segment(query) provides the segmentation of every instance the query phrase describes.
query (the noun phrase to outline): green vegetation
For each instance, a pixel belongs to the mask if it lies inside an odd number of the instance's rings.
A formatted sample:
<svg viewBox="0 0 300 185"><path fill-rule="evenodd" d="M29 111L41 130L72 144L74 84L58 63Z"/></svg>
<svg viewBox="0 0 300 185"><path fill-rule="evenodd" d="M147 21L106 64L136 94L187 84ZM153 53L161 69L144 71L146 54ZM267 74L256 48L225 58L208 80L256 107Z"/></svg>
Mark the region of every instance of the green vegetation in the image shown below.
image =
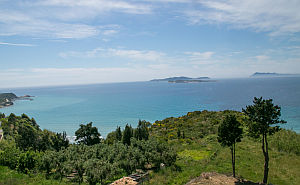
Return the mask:
<svg viewBox="0 0 300 185"><path fill-rule="evenodd" d="M235 159L236 143L241 141L243 131L241 127L240 129L241 123L237 121L236 117L233 115L229 115L231 116L226 116L224 120L220 125L218 129L218 142L221 143L222 146L226 146L230 147L231 152L232 164L233 173L233 177L235 177Z"/></svg>
<svg viewBox="0 0 300 185"><path fill-rule="evenodd" d="M150 123L143 121L139 121L137 129L127 125L122 133L119 126L115 133L115 137L111 138L109 143L102 140L97 128L92 126L92 122L86 125L82 124L76 133L78 144L69 144L65 134L58 134L45 130L41 130L34 120L29 118L27 115L18 116L11 114L10 116L1 118L5 139L1 141L0 150L0 165L6 166L23 174L43 176L47 180L57 180L65 182L71 182L95 184L106 184L125 175L129 175L137 169L146 170L150 169L157 171L162 163L167 166L171 166L175 163L177 155L166 143L161 142L154 138L149 138L148 127Z"/></svg>
<svg viewBox="0 0 300 185"><path fill-rule="evenodd" d="M86 125L82 124L81 124L79 129L75 132L76 140L79 144L80 143L90 146L95 144L99 144L100 142L100 138L101 134L99 133L97 128L92 126L92 122L91 122Z"/></svg>
<svg viewBox="0 0 300 185"><path fill-rule="evenodd" d="M264 169L264 174L263 183L267 183L268 179L269 166L269 162L268 143L267 136L279 131L279 126L271 127L271 125L277 124L282 123L280 124L287 123L283 120L280 120L279 118L281 114L281 110L279 106L275 105L275 107L272 102L272 99L267 100L263 100L261 96L261 98L256 98L255 96L254 101L253 100L254 105L247 106L243 111L248 117L249 121L247 125L248 126L250 135L255 138L262 136L262 149L264 156L265 160Z"/></svg>
<svg viewBox="0 0 300 185"><path fill-rule="evenodd" d="M6 106L13 105L13 101L18 98L15 94L11 93L0 93L0 108Z"/></svg>
<svg viewBox="0 0 300 185"><path fill-rule="evenodd" d="M236 177L244 178L258 183L262 178L264 173L263 168L258 168L264 161L264 157L261 152L263 137L254 138L251 129L251 116L241 112L225 110L217 112L213 111L200 111L190 112L183 116L177 118L171 117L151 124L145 121L139 121L136 129L127 124L123 130L119 127L114 131L108 134L106 139L100 139L95 142L82 142L78 144L68 144L65 134L59 134L40 129L34 120L25 115L19 116L12 115L1 117L2 124L5 138L0 143L0 184L69 184L74 183L107 184L119 178L130 174L139 169L150 172L148 184L184 184L203 173L213 171L225 174L232 174L232 154L230 148L222 146L218 141L232 144L231 139L222 134L222 130L227 132L231 129L228 125L233 124L240 134L239 123L244 132L242 139L239 134L233 136L235 142L242 141L234 147L236 151ZM269 123L268 129L276 132L268 137L269 173L269 182L273 184L300 184L300 135L292 131L272 127ZM91 124L81 125L76 133L85 133L79 142L86 138L99 138L100 134ZM25 139L31 136L32 140ZM19 130L24 127L23 131Z"/></svg>

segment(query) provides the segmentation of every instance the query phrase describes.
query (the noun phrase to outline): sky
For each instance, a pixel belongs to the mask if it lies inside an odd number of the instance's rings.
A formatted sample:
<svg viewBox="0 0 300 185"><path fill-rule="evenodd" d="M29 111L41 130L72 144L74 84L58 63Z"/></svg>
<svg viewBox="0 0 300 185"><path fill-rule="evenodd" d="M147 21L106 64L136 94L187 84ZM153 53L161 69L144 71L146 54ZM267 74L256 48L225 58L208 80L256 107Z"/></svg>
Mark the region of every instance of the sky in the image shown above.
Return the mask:
<svg viewBox="0 0 300 185"><path fill-rule="evenodd" d="M196 77L207 76L213 78L234 78L247 77L255 72L300 73L300 0L148 0L0 0L0 88L82 84L139 81L146 81L155 78L164 78L172 76L183 76Z"/></svg>

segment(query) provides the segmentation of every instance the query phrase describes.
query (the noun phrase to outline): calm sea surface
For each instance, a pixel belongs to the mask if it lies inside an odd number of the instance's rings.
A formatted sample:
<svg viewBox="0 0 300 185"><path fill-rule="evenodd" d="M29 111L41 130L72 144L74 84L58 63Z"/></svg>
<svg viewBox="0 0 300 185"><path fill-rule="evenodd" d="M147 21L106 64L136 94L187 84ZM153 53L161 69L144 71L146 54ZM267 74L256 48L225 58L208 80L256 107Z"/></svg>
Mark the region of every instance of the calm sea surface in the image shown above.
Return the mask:
<svg viewBox="0 0 300 185"><path fill-rule="evenodd" d="M36 119L41 128L59 132L66 131L68 135L73 135L81 123L93 122L93 125L97 126L102 136L105 136L119 126L123 127L128 123L135 127L139 119L147 120L152 122L163 119L167 117L184 115L188 112L198 110L223 110L228 109L241 111L245 106L251 104L254 96L273 99L275 104L282 106L282 118L289 122L284 127L300 132L300 77L290 77L288 78L275 78L221 79L216 82L198 83L184 83L150 82L117 83L109 84L86 85L36 88L0 89L0 92L12 92L19 96L27 94L35 96L33 101L17 100L13 106L0 109L0 111L8 115L12 112L18 115L24 113Z"/></svg>

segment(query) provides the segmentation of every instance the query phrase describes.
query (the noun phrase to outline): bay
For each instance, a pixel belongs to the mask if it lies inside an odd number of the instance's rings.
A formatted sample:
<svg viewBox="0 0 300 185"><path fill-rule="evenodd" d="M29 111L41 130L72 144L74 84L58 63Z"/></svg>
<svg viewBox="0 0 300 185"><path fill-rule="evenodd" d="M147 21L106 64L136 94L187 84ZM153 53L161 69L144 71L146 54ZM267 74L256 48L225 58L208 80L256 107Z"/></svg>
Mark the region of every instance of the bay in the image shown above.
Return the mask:
<svg viewBox="0 0 300 185"><path fill-rule="evenodd" d="M19 96L27 94L35 96L33 101L19 100L14 102L13 106L2 108L0 111L8 115L11 113L18 115L24 113L36 119L41 128L57 132L66 131L68 135L72 136L79 127L79 124L92 122L99 130L104 137L118 126L124 127L127 123L135 127L139 119L146 120L151 122L173 116L174 117L180 116L192 111L201 110L219 111L228 109L240 111L248 105L252 104L253 98L262 96L265 100L271 98L282 108L282 118L288 122L283 127L300 132L300 77L283 77L281 78L255 78L233 79L219 79L215 82L191 83L144 82L117 83L84 85L49 87L19 88L0 89L0 92L12 92Z"/></svg>

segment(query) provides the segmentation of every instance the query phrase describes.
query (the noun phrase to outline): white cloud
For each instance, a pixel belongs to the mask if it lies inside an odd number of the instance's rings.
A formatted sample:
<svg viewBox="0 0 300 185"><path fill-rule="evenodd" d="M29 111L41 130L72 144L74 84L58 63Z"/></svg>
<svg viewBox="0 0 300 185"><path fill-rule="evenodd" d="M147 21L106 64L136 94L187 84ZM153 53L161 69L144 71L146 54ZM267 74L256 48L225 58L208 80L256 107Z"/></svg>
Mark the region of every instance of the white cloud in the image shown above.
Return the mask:
<svg viewBox="0 0 300 185"><path fill-rule="evenodd" d="M246 0L230 0L226 1L220 0L210 0L206 1L199 1L202 7L191 10L185 12L192 24L218 24L223 23L232 25L237 28L250 28L256 31L270 32L271 35L286 34L295 33L300 31L300 13L299 9L300 5L300 1L296 0L291 1L277 0L254 0L250 1Z"/></svg>
<svg viewBox="0 0 300 185"><path fill-rule="evenodd" d="M207 52L185 52L186 55L189 55L189 58L194 61L197 60L206 60L211 58L214 53L215 52L209 51Z"/></svg>
<svg viewBox="0 0 300 185"><path fill-rule="evenodd" d="M137 50L119 49L115 49L111 48L107 49L101 48L97 48L90 51L82 52L68 51L70 52L62 52L58 55L64 58L73 57L81 57L85 58L86 57L92 57L90 58L97 57L117 57L131 59L141 61L160 61L165 57L165 53L156 51L148 50Z"/></svg>
<svg viewBox="0 0 300 185"><path fill-rule="evenodd" d="M119 33L119 26L115 25L95 24L93 21L100 17L102 18L113 13L140 14L147 14L151 12L151 7L148 5L137 3L133 3L120 0L112 0L108 1L104 0L75 0L77 1L69 0L40 0L35 2L29 1L19 1L14 3L14 6L6 6L0 7L0 35L3 36L19 35L26 36L60 38L73 38L80 39L100 35L104 37Z"/></svg>
<svg viewBox="0 0 300 185"><path fill-rule="evenodd" d="M148 5L143 4L139 3L133 3L128 1L116 0L109 0L111 1L103 0L75 0L77 1L71 0L41 0L34 4L35 5L37 6L58 7L64 8L67 12L76 10L76 8L79 8L82 12L78 12L78 16L84 16L81 14L85 14L87 16L95 16L95 14L99 14L112 11L127 13L132 14L146 14L151 13L151 7ZM77 15L70 13L74 16L69 17L72 18ZM71 9L66 9L66 8L70 8Z"/></svg>
<svg viewBox="0 0 300 185"><path fill-rule="evenodd" d="M0 45L16 46L28 47L32 47L36 45L28 44L14 43L0 42Z"/></svg>
<svg viewBox="0 0 300 185"><path fill-rule="evenodd" d="M264 55L259 55L254 57L259 61L265 61L269 59L271 57Z"/></svg>

